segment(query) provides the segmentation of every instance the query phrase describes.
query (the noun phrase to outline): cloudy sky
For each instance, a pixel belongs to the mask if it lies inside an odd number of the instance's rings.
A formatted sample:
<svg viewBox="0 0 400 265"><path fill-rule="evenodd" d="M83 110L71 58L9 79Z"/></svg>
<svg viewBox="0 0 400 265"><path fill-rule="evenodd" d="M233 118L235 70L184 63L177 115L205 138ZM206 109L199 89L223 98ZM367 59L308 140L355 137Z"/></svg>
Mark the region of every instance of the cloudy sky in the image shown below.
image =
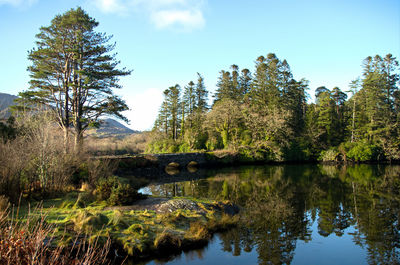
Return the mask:
<svg viewBox="0 0 400 265"><path fill-rule="evenodd" d="M131 121L129 127L140 130L151 129L162 100L162 90L179 83L182 87L191 80L195 81L197 71L203 75L208 89L214 92L219 71L235 63L241 68L253 70L256 57L273 52L280 58L288 61L296 79L305 78L310 81L310 92L311 96L316 87L324 85L329 88L337 86L344 90L348 90L348 83L360 75L362 60L368 56L392 54L400 60L400 0L252 0L246 1L232 0L59 0L0 0L0 92L16 95L28 87L29 76L26 69L29 64L26 53L35 46L35 36L41 26L48 26L53 17L79 5L101 24L96 30L113 36L121 66L133 70L132 76L121 78L122 89L116 92L127 102L131 109L126 115Z"/></svg>

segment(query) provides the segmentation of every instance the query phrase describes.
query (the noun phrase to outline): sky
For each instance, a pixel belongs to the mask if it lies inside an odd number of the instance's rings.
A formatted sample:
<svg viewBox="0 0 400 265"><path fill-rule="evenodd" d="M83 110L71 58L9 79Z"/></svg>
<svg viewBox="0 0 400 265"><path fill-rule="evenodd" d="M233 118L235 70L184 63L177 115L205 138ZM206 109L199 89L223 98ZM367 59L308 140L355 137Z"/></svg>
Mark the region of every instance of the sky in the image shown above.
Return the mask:
<svg viewBox="0 0 400 265"><path fill-rule="evenodd" d="M211 96L215 89L220 70L228 70L232 63L253 72L257 56L275 53L279 59L288 61L295 79L309 79L309 95L312 102L315 88L325 86L330 89L336 86L344 91L348 90L348 83L362 74L361 61L368 56L392 54L400 60L400 0L231 0L80 0L0 0L0 92L16 95L29 87L29 74L26 70L31 63L27 58L28 51L35 47L35 37L41 26L49 26L53 17L79 6L100 23L96 30L113 36L112 41L116 43L117 59L121 61L120 66L133 70L131 75L120 79L123 88L114 92L126 101L131 110L124 113L130 121L129 127L136 130L148 130L152 128L162 101L162 91L178 83L182 88L191 80L196 81L198 72L204 77L206 86Z"/></svg>

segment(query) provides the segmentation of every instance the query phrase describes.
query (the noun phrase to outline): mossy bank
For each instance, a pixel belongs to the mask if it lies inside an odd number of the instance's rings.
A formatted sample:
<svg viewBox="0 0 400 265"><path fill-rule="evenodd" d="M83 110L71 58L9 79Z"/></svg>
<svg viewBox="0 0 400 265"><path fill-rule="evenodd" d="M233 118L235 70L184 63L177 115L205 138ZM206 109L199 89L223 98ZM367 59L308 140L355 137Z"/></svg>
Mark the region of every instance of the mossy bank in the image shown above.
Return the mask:
<svg viewBox="0 0 400 265"><path fill-rule="evenodd" d="M130 260L140 260L148 257L167 256L185 250L205 245L215 232L225 230L236 225L239 217L236 215L239 211L238 207L229 202L201 201L185 198L158 198L150 197L128 206L118 206L110 207L98 202L88 203L89 194L82 192L69 194L67 198L61 198L45 201L42 209L47 215L46 221L55 225L58 244L71 245L78 235L90 235L87 239L105 243L110 237L112 248L110 252L112 256L122 258L129 256Z"/></svg>

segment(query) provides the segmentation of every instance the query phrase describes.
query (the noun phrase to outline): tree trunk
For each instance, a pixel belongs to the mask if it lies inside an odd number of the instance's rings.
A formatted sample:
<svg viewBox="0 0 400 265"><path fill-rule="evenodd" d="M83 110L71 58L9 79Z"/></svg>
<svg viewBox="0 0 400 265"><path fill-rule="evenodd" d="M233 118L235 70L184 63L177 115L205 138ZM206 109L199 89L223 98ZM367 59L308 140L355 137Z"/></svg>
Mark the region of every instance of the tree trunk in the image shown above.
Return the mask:
<svg viewBox="0 0 400 265"><path fill-rule="evenodd" d="M74 144L74 150L78 152L80 152L82 148L83 138L83 134L82 125L79 119L78 121L76 121L75 127Z"/></svg>
<svg viewBox="0 0 400 265"><path fill-rule="evenodd" d="M69 150L69 131L68 127L64 127L63 129L64 133L64 153L67 154Z"/></svg>

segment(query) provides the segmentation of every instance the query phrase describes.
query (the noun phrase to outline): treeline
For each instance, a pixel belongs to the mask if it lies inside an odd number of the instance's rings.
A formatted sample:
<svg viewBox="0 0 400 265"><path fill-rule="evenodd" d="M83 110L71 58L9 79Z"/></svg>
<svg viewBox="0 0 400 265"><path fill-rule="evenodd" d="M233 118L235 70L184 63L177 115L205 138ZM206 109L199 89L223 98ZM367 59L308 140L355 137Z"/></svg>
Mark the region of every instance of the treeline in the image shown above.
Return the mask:
<svg viewBox="0 0 400 265"><path fill-rule="evenodd" d="M285 161L302 160L323 160L328 161L347 160L362 161L400 158L399 120L400 94L398 87L399 76L398 61L392 55L368 57L363 61L361 78L357 78L350 83L351 91L343 91L337 87L330 89L323 86L315 90L315 103L307 103L308 80L295 80L287 60L280 60L275 54L271 53L257 58L253 73L248 69L241 69L236 65L232 65L230 70L221 70L214 96L212 106L208 106L208 93L204 85L204 79L199 73L197 82L189 82L183 89L178 85L172 86L164 91L164 98L153 131L153 138L147 148L147 152L187 152L197 150L217 150L221 149L235 151L250 159ZM345 92L351 94L350 99Z"/></svg>

